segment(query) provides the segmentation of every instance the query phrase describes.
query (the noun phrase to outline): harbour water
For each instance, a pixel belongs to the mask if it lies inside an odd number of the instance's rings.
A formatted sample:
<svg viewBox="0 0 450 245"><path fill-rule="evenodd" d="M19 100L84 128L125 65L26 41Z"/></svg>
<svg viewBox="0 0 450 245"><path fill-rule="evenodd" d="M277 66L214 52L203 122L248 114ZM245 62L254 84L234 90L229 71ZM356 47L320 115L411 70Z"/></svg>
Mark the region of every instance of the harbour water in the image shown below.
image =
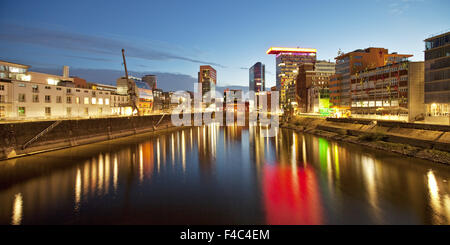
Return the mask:
<svg viewBox="0 0 450 245"><path fill-rule="evenodd" d="M434 163L370 149L282 129L272 138L261 137L263 128L257 126L243 127L234 126L224 127L212 124L207 126L196 127L154 135L142 135L8 160L0 162L0 224L22 225L27 224L450 224L450 167Z"/></svg>

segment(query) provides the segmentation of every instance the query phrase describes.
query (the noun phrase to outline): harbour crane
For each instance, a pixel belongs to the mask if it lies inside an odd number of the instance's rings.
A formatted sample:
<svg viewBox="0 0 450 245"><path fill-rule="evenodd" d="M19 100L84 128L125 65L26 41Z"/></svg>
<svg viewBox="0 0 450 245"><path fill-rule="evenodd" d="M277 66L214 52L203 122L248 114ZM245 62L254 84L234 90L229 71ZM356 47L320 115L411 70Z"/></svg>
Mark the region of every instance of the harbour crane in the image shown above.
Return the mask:
<svg viewBox="0 0 450 245"><path fill-rule="evenodd" d="M131 106L133 110L133 113L136 109L137 114L140 115L138 106L137 105L137 100L138 100L136 91L136 87L135 83L131 80L129 79L126 62L125 55L125 51L126 50L122 49L123 62L125 71L125 77L127 81L127 87L128 85L127 93L129 97L129 101Z"/></svg>

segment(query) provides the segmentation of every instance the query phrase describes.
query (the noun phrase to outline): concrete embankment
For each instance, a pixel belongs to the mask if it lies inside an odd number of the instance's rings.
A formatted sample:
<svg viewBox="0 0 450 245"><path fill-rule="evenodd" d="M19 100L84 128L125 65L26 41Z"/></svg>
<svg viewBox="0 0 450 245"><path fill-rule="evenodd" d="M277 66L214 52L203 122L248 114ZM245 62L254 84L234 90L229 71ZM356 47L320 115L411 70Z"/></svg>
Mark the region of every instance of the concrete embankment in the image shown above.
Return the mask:
<svg viewBox="0 0 450 245"><path fill-rule="evenodd" d="M450 164L450 126L419 124L390 121L376 121L360 119L342 119L330 118L326 119L303 117L297 117L286 123L282 123L282 127L313 134L331 139L363 145L373 148L402 154L408 156L420 158L442 163Z"/></svg>
<svg viewBox="0 0 450 245"><path fill-rule="evenodd" d="M43 152L92 143L123 137L150 132L156 132L175 127L171 123L171 116L167 115L163 117L160 115L149 115L151 116L127 117L103 118L68 120L63 120L49 131L30 143L30 140L56 122L54 121L43 121L12 123L8 123L0 124L0 160Z"/></svg>

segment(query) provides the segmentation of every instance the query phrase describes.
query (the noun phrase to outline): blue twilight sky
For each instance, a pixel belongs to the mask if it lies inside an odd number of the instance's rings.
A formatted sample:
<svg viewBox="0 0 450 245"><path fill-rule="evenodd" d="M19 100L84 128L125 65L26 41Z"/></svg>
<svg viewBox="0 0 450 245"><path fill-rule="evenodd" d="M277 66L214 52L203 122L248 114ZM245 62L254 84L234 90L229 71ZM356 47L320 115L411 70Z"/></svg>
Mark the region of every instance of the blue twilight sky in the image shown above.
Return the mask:
<svg viewBox="0 0 450 245"><path fill-rule="evenodd" d="M196 78L200 64L211 64L218 71L218 85L239 85L248 86L248 68L258 61L266 64L266 87L274 86L275 82L275 57L265 53L270 46L306 47L318 49L318 59L333 60L339 48L345 52L372 46L389 48L390 52L409 53L414 55L413 60L423 60L424 40L432 34L450 29L450 0L352 0L332 1L318 0L312 1L212 0L206 1L194 0L98 1L44 1L0 0L0 59L29 64L36 68L59 68L63 65L68 65L73 69L89 69L98 70L97 82L115 82L100 73L110 70L122 71L121 47L126 49L129 70L145 73L164 73L189 75Z"/></svg>

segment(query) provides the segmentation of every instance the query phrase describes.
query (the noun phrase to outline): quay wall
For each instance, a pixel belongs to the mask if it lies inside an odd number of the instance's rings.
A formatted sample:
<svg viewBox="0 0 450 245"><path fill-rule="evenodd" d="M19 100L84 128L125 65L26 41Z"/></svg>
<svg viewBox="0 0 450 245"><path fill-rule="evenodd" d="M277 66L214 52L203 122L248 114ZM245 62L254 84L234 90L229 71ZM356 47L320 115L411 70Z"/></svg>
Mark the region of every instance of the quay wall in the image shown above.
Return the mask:
<svg viewBox="0 0 450 245"><path fill-rule="evenodd" d="M0 160L42 152L97 142L144 133L163 130L174 127L171 122L171 115L165 115L159 123L162 115L151 115L147 116L125 117L118 117L85 119L62 120L57 126L24 148L24 145L30 140L55 122L56 121L37 121L10 123L4 123L0 124Z"/></svg>
<svg viewBox="0 0 450 245"><path fill-rule="evenodd" d="M450 126L442 125L417 124L392 121L378 121L359 119L345 118L341 119L333 118L328 118L296 117L280 125L284 128L288 128L297 131L314 134L320 136L333 139L367 146L373 148L394 152L413 157L417 157L442 163L450 164Z"/></svg>

